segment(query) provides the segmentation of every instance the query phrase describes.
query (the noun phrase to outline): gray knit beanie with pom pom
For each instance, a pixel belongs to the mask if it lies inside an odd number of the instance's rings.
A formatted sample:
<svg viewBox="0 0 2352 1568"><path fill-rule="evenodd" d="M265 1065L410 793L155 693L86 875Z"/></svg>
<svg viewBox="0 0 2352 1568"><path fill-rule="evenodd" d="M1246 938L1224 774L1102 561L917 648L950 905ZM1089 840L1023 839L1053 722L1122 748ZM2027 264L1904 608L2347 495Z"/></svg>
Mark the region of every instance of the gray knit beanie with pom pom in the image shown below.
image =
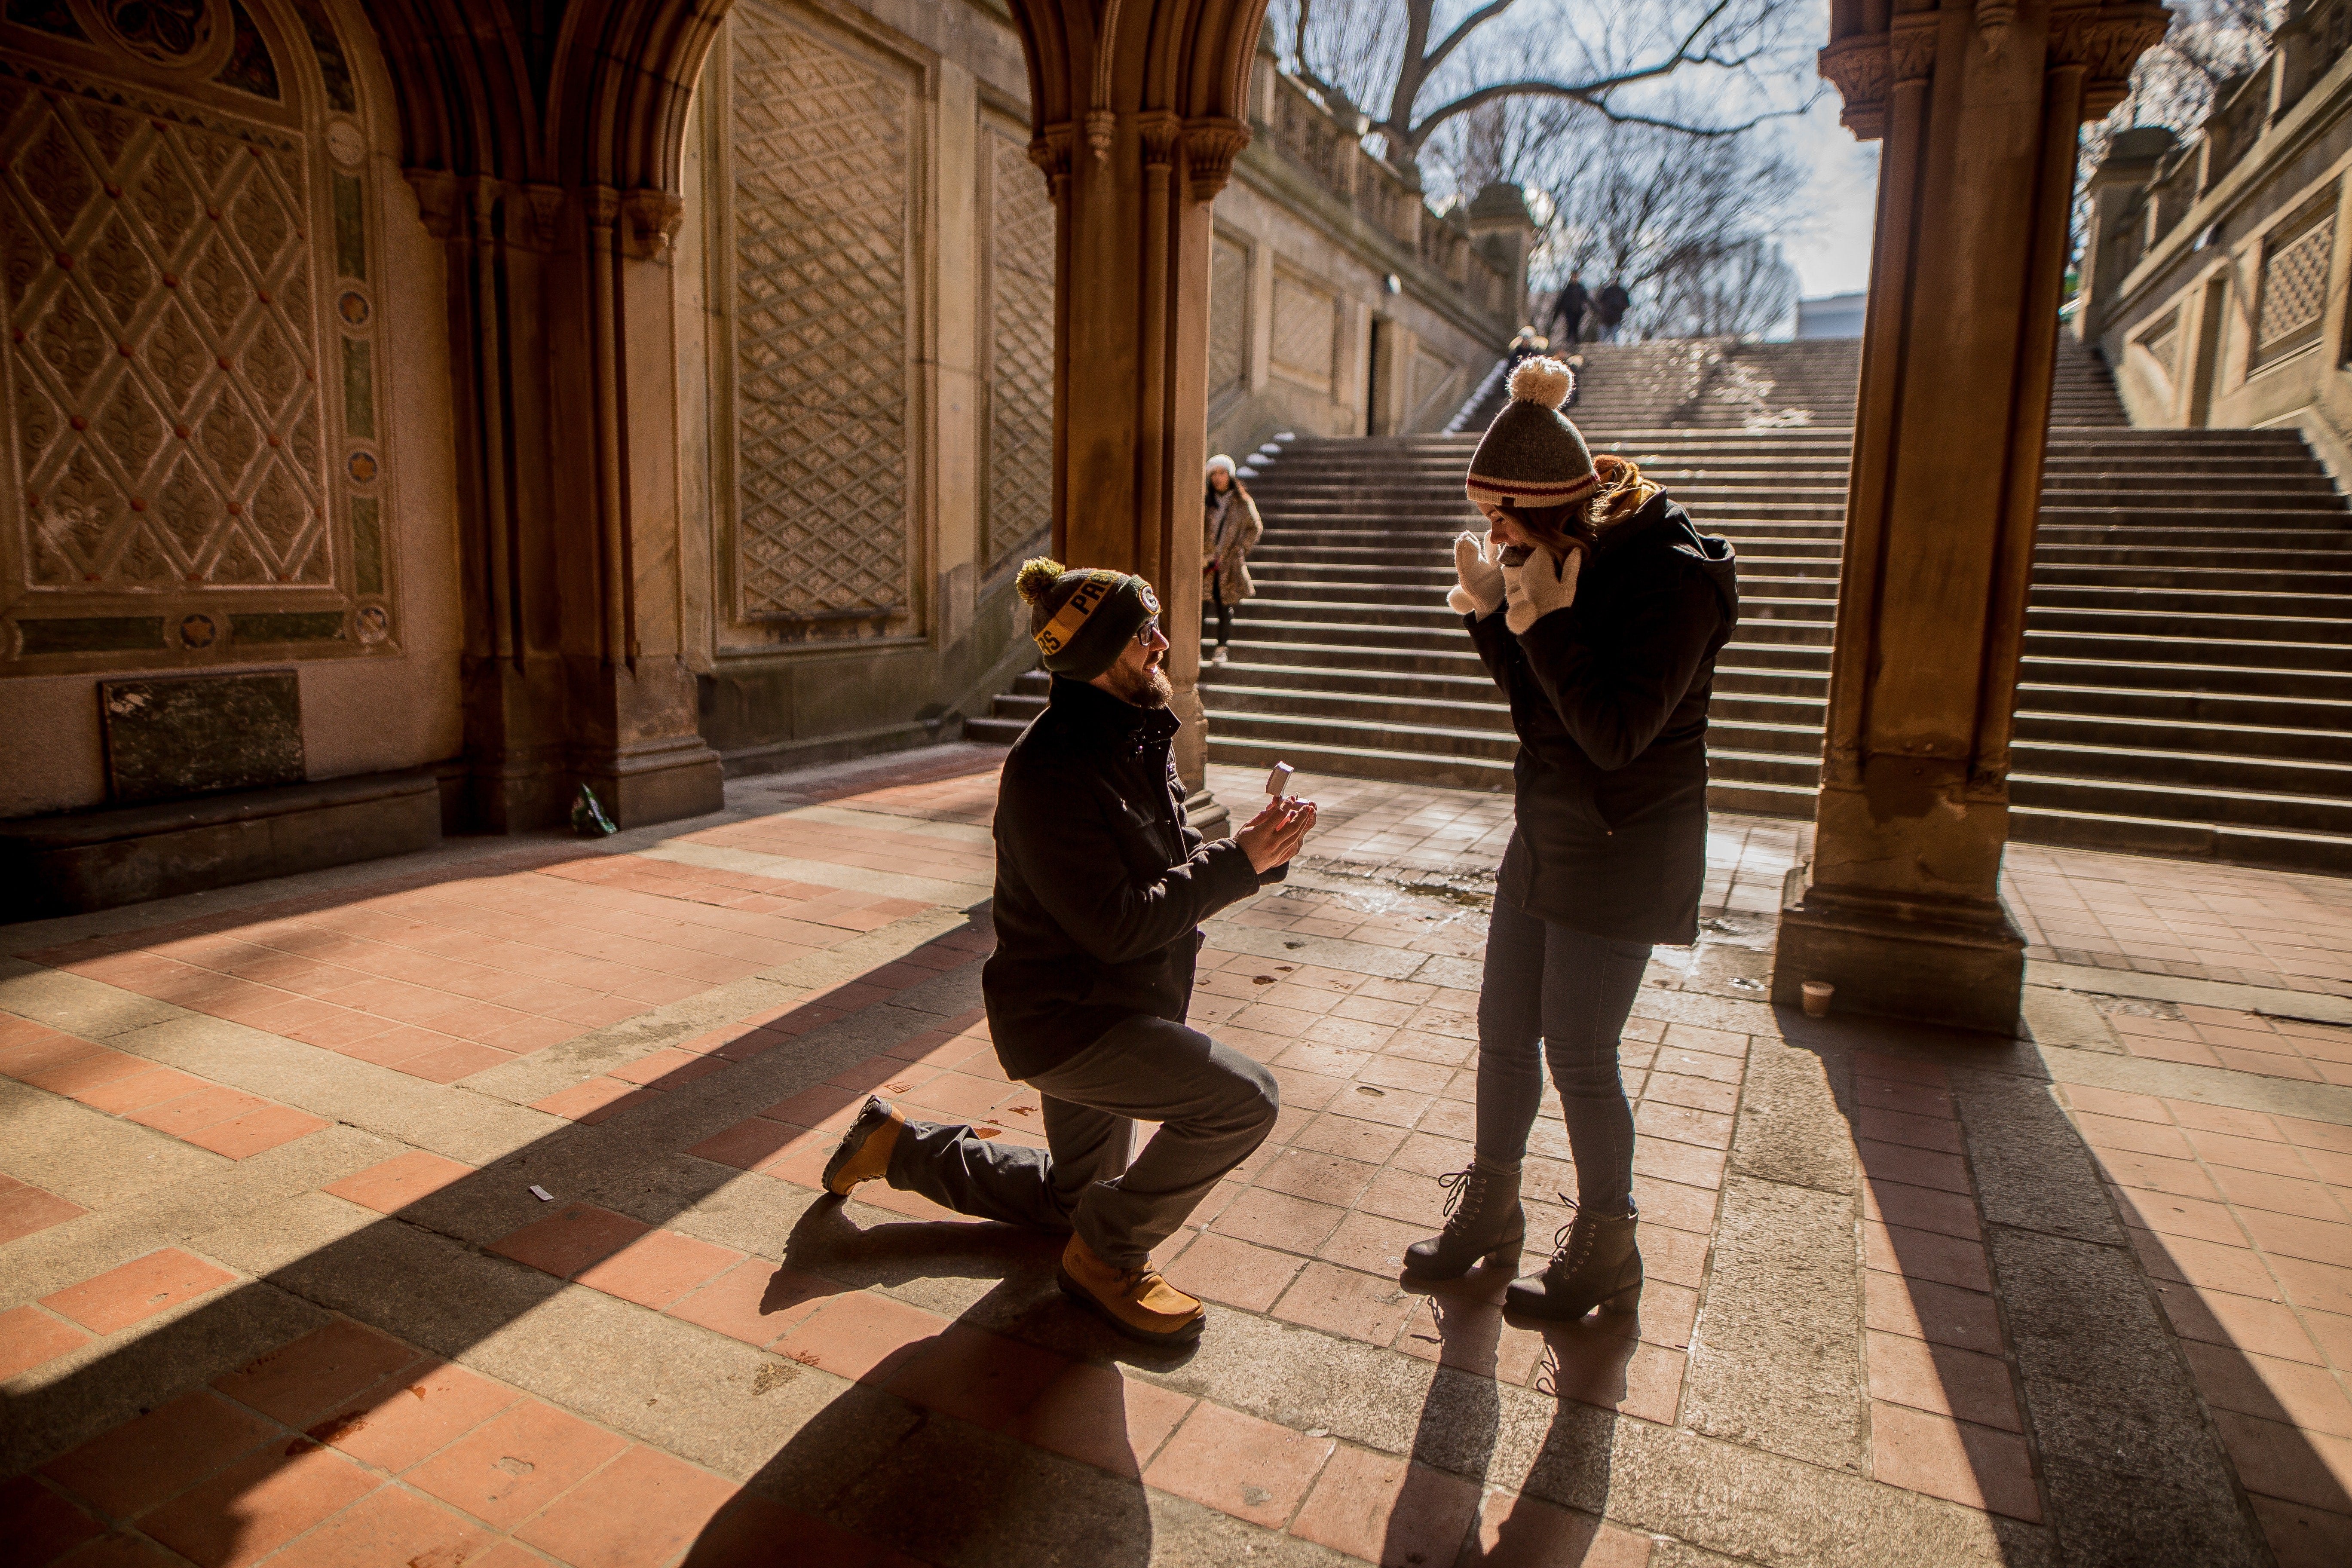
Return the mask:
<svg viewBox="0 0 2352 1568"><path fill-rule="evenodd" d="M1580 500L1594 493L1599 482L1588 447L1575 426L1559 411L1573 386L1573 373L1557 359L1537 355L1516 366L1509 379L1510 403L1495 417L1473 456L1465 487L1473 504L1491 504L1507 500L1524 507L1551 507Z"/></svg>

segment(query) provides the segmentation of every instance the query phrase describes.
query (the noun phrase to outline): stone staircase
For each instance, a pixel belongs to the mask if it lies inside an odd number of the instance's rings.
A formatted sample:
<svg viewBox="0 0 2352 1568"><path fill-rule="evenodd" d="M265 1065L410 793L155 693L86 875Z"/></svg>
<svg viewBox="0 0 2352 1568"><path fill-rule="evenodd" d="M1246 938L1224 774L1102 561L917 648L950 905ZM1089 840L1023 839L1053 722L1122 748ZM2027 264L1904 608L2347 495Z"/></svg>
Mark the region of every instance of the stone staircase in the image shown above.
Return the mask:
<svg viewBox="0 0 2352 1568"><path fill-rule="evenodd" d="M2019 704L2012 831L2026 839L2352 872L2352 513L2294 432L2129 429L2096 359L2067 339L2046 474ZM1453 533L1472 524L1460 480L1476 437L1297 439L1257 458L1252 485L1268 528L1252 563L1260 595L1237 613L1232 665L1202 672L1213 760L1321 773L1506 789L1516 745L1504 705L1444 603ZM1631 345L1588 356L1586 392L1575 411L1596 449L1628 454L1740 553L1743 623L1717 665L1710 750L1715 803L1724 809L1807 816L1817 780L1841 546L1855 344L1748 345L1688 374L1685 345ZM1010 739L1044 698L1044 677L1033 674L966 731L972 739ZM1769 422L1745 428L1726 412L1720 363L1748 364ZM1690 423L1641 432L1612 421L1656 417L1675 408Z"/></svg>

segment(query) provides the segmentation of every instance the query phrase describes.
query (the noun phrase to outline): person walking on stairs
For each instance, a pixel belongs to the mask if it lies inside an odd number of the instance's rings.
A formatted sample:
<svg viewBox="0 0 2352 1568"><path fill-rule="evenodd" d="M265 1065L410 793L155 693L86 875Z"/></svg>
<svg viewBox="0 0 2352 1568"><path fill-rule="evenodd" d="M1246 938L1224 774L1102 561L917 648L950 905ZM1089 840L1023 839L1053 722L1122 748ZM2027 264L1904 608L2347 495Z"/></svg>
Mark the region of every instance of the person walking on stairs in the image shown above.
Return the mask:
<svg viewBox="0 0 2352 1568"><path fill-rule="evenodd" d="M1580 341L1591 301L1579 271L1572 271L1567 282L1555 298L1549 321L1549 335L1554 343L1572 345Z"/></svg>
<svg viewBox="0 0 2352 1568"><path fill-rule="evenodd" d="M1233 458L1222 454L1210 458L1205 468L1204 600L1214 607L1218 621L1218 638L1211 663L1221 668L1228 663L1233 606L1254 595L1254 584L1247 570L1247 555L1264 533L1263 523L1255 503L1238 477Z"/></svg>
<svg viewBox="0 0 2352 1568"><path fill-rule="evenodd" d="M1278 1115L1278 1087L1263 1065L1185 1025L1203 920L1281 879L1316 817L1313 803L1277 798L1230 837L1209 841L1189 824L1171 747L1177 731L1156 596L1141 577L1107 570L1071 570L1039 557L1024 563L1015 579L1053 682L1048 705L1014 743L1003 763L994 826L997 868L992 907L997 942L981 981L992 1037L1004 1074L1039 1092L1046 1150L982 1140L970 1125L916 1121L879 1098L869 1098L822 1173L826 1191L845 1196L866 1180L883 1179L961 1213L1069 1235L1057 1270L1061 1289L1124 1333L1150 1343L1180 1343L1198 1337L1205 1316L1201 1301L1167 1283L1150 1258L1223 1177L1259 1148ZM1134 1121L1160 1123L1140 1154L1130 1158Z"/></svg>
<svg viewBox="0 0 2352 1568"><path fill-rule="evenodd" d="M1695 942L1706 855L1707 711L1714 666L1738 614L1734 554L1727 541L1697 532L1685 510L1625 458L1593 455L1560 407L1570 387L1567 366L1544 357L1521 364L1510 379L1511 402L1496 416L1473 457L1465 488L1491 527L1454 542L1458 583L1448 596L1509 707L1520 746L1514 766L1516 824L1498 873L1479 997L1475 1155L1470 1168L1444 1176L1448 1216L1442 1235L1407 1248L1409 1277L1454 1279L1476 1265L1516 1265L1525 1238L1521 1163L1540 1101L1545 1063L1560 1094L1579 1190L1545 1271L1508 1287L1506 1311L1542 1320L1575 1320L1595 1308L1632 1310L1643 1283L1632 1187L1633 1120L1619 1068L1619 1043L1654 944Z"/></svg>
<svg viewBox="0 0 2352 1568"><path fill-rule="evenodd" d="M1621 280L1612 279L1592 301L1592 313L1595 324L1594 340L1604 342L1614 342L1622 320L1631 307L1630 294Z"/></svg>

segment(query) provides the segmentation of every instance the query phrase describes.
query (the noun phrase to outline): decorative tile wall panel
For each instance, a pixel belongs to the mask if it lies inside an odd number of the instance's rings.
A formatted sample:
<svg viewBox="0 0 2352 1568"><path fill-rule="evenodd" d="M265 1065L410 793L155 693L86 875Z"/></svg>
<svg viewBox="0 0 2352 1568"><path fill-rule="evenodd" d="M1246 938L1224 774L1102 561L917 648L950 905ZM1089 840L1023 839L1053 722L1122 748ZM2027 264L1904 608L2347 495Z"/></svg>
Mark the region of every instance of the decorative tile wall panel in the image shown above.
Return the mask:
<svg viewBox="0 0 2352 1568"><path fill-rule="evenodd" d="M2176 310L2168 314L2158 325L2142 335L2137 342L2155 362L2168 381L2176 378L2179 340L2180 313Z"/></svg>
<svg viewBox="0 0 2352 1568"><path fill-rule="evenodd" d="M853 620L900 613L909 602L908 291L910 95L908 84L792 25L772 6L748 0L731 13L737 508L733 557L738 617L743 620Z"/></svg>
<svg viewBox="0 0 2352 1568"><path fill-rule="evenodd" d="M1207 381L1211 401L1239 389L1245 381L1247 367L1249 273L1250 255L1244 245L1222 234L1215 236L1213 247L1209 317L1210 343Z"/></svg>
<svg viewBox="0 0 2352 1568"><path fill-rule="evenodd" d="M2292 237L2265 247L2255 340L2255 358L2258 363L2301 347L2316 339L2324 312L2335 231L2332 203L2326 214Z"/></svg>
<svg viewBox="0 0 2352 1568"><path fill-rule="evenodd" d="M1328 392L1332 383L1337 336L1337 299L1331 292L1287 273L1277 271L1274 281L1272 362L1275 369L1291 378Z"/></svg>
<svg viewBox="0 0 2352 1568"><path fill-rule="evenodd" d="M1024 144L992 132L984 141L992 151L991 351L987 564L992 567L1045 542L1051 524L1056 215L1044 179L1029 160Z"/></svg>

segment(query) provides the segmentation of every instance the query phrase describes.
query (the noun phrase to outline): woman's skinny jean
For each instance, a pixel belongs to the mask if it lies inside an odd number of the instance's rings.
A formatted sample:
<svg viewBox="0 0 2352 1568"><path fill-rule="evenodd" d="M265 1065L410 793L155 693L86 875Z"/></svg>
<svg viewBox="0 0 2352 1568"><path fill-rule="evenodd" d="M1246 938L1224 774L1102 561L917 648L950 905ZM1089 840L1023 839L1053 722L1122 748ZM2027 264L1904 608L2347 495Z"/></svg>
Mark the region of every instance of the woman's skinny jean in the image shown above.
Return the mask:
<svg viewBox="0 0 2352 1568"><path fill-rule="evenodd" d="M1478 1015L1480 1046L1476 1086L1476 1152L1488 1163L1511 1167L1521 1162L1540 1102L1542 1059L1547 1058L1560 1095L1578 1180L1578 1204L1602 1215L1622 1215L1630 1200L1633 1124L1619 1070L1619 1043L1651 954L1650 945L1613 941L1543 921L1498 896L1491 917Z"/></svg>

